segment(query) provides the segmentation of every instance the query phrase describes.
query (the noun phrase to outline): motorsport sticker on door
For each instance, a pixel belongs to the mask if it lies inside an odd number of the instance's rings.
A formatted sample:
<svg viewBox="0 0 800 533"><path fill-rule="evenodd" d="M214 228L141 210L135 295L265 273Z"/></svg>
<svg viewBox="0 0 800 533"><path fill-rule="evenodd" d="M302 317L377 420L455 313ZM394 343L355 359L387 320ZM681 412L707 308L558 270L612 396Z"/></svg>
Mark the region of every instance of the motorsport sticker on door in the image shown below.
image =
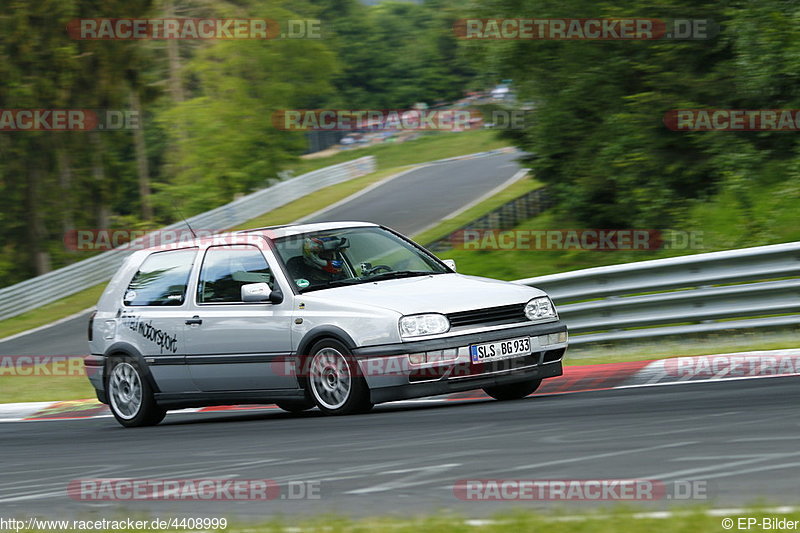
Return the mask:
<svg viewBox="0 0 800 533"><path fill-rule="evenodd" d="M474 345L470 345L470 355L472 363L480 363L524 355L528 355L532 353L530 337L523 337L514 339Z"/></svg>

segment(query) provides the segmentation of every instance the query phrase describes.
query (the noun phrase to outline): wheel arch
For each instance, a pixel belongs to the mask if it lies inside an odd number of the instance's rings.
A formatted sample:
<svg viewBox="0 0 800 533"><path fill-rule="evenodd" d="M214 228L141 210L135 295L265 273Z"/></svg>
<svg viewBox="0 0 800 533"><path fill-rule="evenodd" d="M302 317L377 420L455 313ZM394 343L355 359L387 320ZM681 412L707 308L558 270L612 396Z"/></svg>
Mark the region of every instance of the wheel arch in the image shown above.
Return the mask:
<svg viewBox="0 0 800 533"><path fill-rule="evenodd" d="M105 359L103 379L106 391L108 390L107 382L109 375L112 361L116 358L121 357L129 357L133 359L137 362L142 374L154 392L161 392L151 372L149 367L140 351L134 346L126 342L118 342L109 346L106 350L104 354Z"/></svg>
<svg viewBox="0 0 800 533"><path fill-rule="evenodd" d="M357 346L352 337L343 329L339 327L330 325L323 325L311 329L303 336L296 352L296 367L298 384L311 399L305 362L311 354L309 353L312 346L321 341L327 339L331 339L340 342L344 345L352 352Z"/></svg>
<svg viewBox="0 0 800 533"><path fill-rule="evenodd" d="M308 352L312 346L321 340L331 338L340 342L346 346L350 351L354 350L357 346L354 340L346 331L339 327L335 326L323 325L325 326L318 326L308 331L301 340L298 345L297 354L299 358L310 355Z"/></svg>

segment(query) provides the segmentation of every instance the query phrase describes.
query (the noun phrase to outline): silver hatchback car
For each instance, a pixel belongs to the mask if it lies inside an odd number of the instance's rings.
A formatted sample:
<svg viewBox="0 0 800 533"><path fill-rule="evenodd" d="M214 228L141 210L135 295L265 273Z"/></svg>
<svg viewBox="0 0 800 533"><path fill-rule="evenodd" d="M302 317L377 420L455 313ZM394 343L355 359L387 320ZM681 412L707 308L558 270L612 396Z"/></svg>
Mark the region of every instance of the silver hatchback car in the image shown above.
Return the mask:
<svg viewBox="0 0 800 533"><path fill-rule="evenodd" d="M456 273L453 262L439 260L430 252L388 228L365 222L338 222L262 228L138 251L129 257L103 292L89 326L90 357L86 358L87 373L100 401L107 403L118 422L127 427L158 424L169 409L243 403L273 403L292 413L316 407L325 414L347 414L368 411L375 403L478 389L499 400L520 399L535 391L544 378L562 375L562 361L567 345L567 330L546 293L533 287Z"/></svg>

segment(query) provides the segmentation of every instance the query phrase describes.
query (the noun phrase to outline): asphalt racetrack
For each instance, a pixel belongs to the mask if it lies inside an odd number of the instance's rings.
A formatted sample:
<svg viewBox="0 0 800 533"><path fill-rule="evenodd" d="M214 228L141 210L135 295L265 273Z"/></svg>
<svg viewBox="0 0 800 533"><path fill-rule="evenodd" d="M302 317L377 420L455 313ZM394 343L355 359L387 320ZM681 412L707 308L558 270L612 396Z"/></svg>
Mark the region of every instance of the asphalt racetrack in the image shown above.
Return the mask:
<svg viewBox="0 0 800 533"><path fill-rule="evenodd" d="M481 400L424 402L380 405L367 415L327 418L314 411L296 416L276 410L238 413L170 414L160 426L132 430L122 428L111 418L68 421L2 423L0 427L1 456L0 503L4 515L76 516L91 513L106 518L140 512L155 516L212 516L255 520L266 516L333 512L354 516L383 514L402 515L451 510L469 518L490 515L504 507L581 510L599 504L586 502L504 502L464 501L456 497L452 485L462 479L650 479L669 485L676 481L701 481L707 499L676 500L667 496L655 501L629 503L642 511L703 503L721 508L753 502L759 496L771 504L796 503L800 471L799 426L800 380L788 377L650 387L533 397L513 402ZM177 502L84 502L67 497L67 485L74 479L124 477L171 479L222 477L275 480L279 485L312 482L319 499L255 501Z"/></svg>

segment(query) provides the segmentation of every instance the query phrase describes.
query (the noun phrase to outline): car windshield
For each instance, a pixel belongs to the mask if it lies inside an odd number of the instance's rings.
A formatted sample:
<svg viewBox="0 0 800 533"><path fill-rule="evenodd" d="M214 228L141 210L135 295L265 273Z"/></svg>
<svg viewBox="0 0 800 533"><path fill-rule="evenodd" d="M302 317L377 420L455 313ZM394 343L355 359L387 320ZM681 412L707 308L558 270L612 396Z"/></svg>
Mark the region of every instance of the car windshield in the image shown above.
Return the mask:
<svg viewBox="0 0 800 533"><path fill-rule="evenodd" d="M407 277L449 273L449 269L426 251L387 230L377 227L358 227L306 233L275 239L276 250L286 266L288 276L300 292L305 292L339 286Z"/></svg>

